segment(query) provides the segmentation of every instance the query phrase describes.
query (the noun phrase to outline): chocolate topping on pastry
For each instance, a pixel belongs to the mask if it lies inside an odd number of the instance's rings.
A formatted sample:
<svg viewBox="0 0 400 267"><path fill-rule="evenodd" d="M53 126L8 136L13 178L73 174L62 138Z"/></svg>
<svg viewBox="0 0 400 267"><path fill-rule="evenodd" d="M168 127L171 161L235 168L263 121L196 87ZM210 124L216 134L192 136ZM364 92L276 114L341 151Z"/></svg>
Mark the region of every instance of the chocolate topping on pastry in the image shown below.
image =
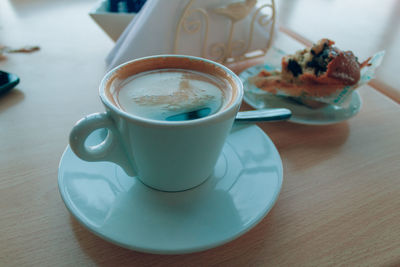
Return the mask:
<svg viewBox="0 0 400 267"><path fill-rule="evenodd" d="M369 59L360 64L358 60L351 51L342 51L334 46L334 42L328 39L322 39L311 47L298 51L293 55L288 55L282 58L282 71L271 73L263 71L257 76L249 80L261 89L275 93L277 89L284 91L291 96L307 95L313 97L320 97L327 96L348 85L356 85L360 79L360 69L368 64Z"/></svg>

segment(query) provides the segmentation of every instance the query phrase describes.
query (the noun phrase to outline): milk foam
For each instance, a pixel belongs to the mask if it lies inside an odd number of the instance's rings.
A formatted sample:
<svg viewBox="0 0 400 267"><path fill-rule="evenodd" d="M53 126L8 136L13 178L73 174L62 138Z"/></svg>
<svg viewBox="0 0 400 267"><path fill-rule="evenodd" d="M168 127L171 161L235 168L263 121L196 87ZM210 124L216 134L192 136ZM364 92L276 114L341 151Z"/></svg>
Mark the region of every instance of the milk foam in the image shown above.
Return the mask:
<svg viewBox="0 0 400 267"><path fill-rule="evenodd" d="M123 81L116 92L117 96L114 97L120 108L131 114L147 118L159 120L164 120L169 117L184 112L189 112L204 108L210 109L210 114L215 113L223 107L226 101L224 101L226 92L231 90L223 90L228 86L228 83L216 77L206 74L194 71L175 69L149 71L135 75Z"/></svg>

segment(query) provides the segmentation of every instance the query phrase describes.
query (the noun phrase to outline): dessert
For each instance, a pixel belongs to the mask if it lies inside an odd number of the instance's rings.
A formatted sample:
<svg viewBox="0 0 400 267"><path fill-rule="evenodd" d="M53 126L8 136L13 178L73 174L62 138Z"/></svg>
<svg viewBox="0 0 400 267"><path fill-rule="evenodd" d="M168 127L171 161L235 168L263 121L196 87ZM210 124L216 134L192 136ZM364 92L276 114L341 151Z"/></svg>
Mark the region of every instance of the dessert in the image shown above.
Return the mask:
<svg viewBox="0 0 400 267"><path fill-rule="evenodd" d="M266 70L262 70L257 76L250 78L250 82L259 88L270 93L283 95L295 98L303 103L313 106L313 98L319 99L333 95L337 93L347 86L351 86L355 88L360 79L360 70L364 67L369 65L370 58L359 64L358 60L351 51L343 51L334 46L334 42L328 39L322 39L311 47L298 51L293 55L288 55L283 57L281 63L282 70L270 72Z"/></svg>

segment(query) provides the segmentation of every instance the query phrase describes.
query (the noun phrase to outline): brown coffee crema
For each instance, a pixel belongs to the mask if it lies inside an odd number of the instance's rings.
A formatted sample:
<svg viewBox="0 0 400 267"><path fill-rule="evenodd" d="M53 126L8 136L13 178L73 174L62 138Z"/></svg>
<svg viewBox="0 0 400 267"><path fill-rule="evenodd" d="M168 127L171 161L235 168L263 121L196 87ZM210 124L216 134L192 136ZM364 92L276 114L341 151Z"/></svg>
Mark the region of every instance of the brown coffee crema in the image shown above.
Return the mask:
<svg viewBox="0 0 400 267"><path fill-rule="evenodd" d="M238 90L236 82L232 76L227 73L224 69L209 62L198 59L179 57L171 57L168 56L164 57L154 57L137 60L127 64L121 67L109 76L105 82L104 87L105 95L116 107L121 108L115 99L115 94L118 94L119 86L122 82L130 77L141 73L155 70L176 69L188 70L208 74L228 83L230 86L223 87L218 86L222 91L225 97L227 97L226 102L221 110L225 109L233 104L234 100L237 98ZM185 84L181 85L185 87Z"/></svg>

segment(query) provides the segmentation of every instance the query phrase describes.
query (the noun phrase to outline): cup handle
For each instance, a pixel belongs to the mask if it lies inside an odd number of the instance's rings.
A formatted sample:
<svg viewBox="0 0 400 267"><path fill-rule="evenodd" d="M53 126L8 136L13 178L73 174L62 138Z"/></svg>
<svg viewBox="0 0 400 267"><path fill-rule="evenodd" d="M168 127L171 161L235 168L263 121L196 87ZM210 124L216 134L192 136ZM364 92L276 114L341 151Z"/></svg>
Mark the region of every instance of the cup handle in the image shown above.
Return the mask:
<svg viewBox="0 0 400 267"><path fill-rule="evenodd" d="M69 143L72 150L80 159L91 162L100 161L109 161L117 164L123 168L128 175L133 176L134 172L131 164L130 163L118 132L112 119L108 113L96 113L87 116L84 118L78 121L71 131L69 139ZM86 145L85 142L88 136L96 130L104 128L108 130L107 135L103 141L97 145L91 146Z"/></svg>

